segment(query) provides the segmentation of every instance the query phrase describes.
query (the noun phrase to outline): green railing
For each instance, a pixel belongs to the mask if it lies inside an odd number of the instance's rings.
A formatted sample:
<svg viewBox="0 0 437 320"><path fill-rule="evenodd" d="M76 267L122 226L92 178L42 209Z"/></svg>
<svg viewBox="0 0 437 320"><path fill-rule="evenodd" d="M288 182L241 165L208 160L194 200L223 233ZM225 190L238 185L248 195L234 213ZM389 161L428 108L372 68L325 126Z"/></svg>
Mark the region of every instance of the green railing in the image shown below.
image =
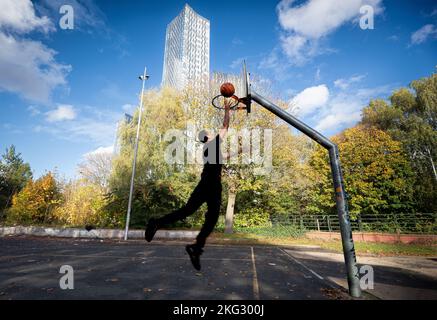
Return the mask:
<svg viewBox="0 0 437 320"><path fill-rule="evenodd" d="M406 214L374 215L369 216L363 215L351 220L351 226L353 231L368 232L377 232L396 233L409 234L413 233L426 234L437 234L437 214L433 213L416 213L414 214ZM340 229L338 216L334 215L282 215L282 216L272 216L272 225L289 226L293 226L302 230L309 230L333 232L338 232Z"/></svg>

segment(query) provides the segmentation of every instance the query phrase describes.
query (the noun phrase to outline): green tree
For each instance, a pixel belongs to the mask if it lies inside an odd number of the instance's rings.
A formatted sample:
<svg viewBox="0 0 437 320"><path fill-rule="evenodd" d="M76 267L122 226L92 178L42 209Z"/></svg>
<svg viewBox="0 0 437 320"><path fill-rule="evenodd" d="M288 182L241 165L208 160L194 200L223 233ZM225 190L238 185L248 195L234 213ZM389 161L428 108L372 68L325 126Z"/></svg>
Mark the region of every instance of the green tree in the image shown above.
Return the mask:
<svg viewBox="0 0 437 320"><path fill-rule="evenodd" d="M184 99L188 99L189 95L184 96L169 88L165 88L161 91L151 90L144 93L144 108L138 152L137 165L131 220L132 226L143 226L150 217L159 216L167 213L179 206L188 198L190 186L194 184L195 168L174 164L170 164L165 161L164 155L167 147L170 143L164 139L167 130L176 129L184 130L190 115ZM124 224L129 192L136 129L139 113L135 112L132 123L124 123L119 130L119 137L120 153L113 159L113 169L109 181L109 192L108 204L105 209L119 222L120 226Z"/></svg>
<svg viewBox="0 0 437 320"><path fill-rule="evenodd" d="M306 164L311 150L312 144L309 139L302 135L293 135L288 125L280 124L273 130L272 166L271 174L261 177L261 186L258 191L252 196L257 202L251 205L255 208L261 208L270 214L272 220L280 222L285 221L292 215L304 214L308 201L308 191L312 183L305 174Z"/></svg>
<svg viewBox="0 0 437 320"><path fill-rule="evenodd" d="M394 140L384 131L371 127L358 126L346 130L332 139L338 144L344 177L345 188L349 198L349 208L352 219L360 215L385 215L406 213L411 212L413 200L412 188L413 182L413 174L407 158L400 143ZM311 168L308 172L315 183L312 190L312 201L307 211L319 214L334 213L335 204L329 160L327 151L321 147L317 146L309 162Z"/></svg>
<svg viewBox="0 0 437 320"><path fill-rule="evenodd" d="M18 192L21 191L26 184L32 177L32 173L29 164L24 162L20 153L17 153L14 145L11 145L2 156L0 162L0 215L10 206L13 195Z"/></svg>
<svg viewBox="0 0 437 320"><path fill-rule="evenodd" d="M437 73L432 76L411 82L410 88L402 88L394 92L390 98L390 102L379 100L371 101L368 107L363 110L362 124L369 126L374 126L389 133L395 139L401 142L403 147L407 154L416 177L414 185L414 193L416 201L416 207L417 211L433 212L437 211L437 173L436 169L437 151Z"/></svg>

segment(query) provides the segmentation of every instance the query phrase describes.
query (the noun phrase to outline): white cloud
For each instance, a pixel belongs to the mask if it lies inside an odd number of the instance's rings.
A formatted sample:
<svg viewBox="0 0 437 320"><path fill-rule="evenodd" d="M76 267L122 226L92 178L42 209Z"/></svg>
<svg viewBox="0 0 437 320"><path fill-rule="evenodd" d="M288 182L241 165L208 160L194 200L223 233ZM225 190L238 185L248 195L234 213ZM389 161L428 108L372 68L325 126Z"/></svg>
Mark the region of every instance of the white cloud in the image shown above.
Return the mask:
<svg viewBox="0 0 437 320"><path fill-rule="evenodd" d="M370 97L359 97L354 94L338 93L333 95L329 102L327 103L325 108L318 113L314 119L316 123L315 129L322 132L334 132L353 125L360 120L361 112L362 108L369 102Z"/></svg>
<svg viewBox="0 0 437 320"><path fill-rule="evenodd" d="M97 145L107 145L114 141L116 130L116 122L109 122L107 121L103 122L88 118L88 119L77 120L61 123L56 123L52 126L40 125L35 126L33 130L38 133L47 133L54 136L55 138L70 141L76 143L93 143Z"/></svg>
<svg viewBox="0 0 437 320"><path fill-rule="evenodd" d="M237 46L243 45L244 43L240 38L236 37L234 39L233 37L232 44L232 45Z"/></svg>
<svg viewBox="0 0 437 320"><path fill-rule="evenodd" d="M230 67L233 69L238 69L242 68L243 62L246 58L245 57L241 57L236 59L231 62Z"/></svg>
<svg viewBox="0 0 437 320"><path fill-rule="evenodd" d="M297 76L288 70L292 65L287 59L283 59L283 55L281 53L281 48L274 48L270 53L262 58L258 66L259 69L268 69L269 73L274 77L276 81L280 81L281 82L294 77Z"/></svg>
<svg viewBox="0 0 437 320"><path fill-rule="evenodd" d="M319 108L324 106L328 102L329 98L329 91L326 85L323 84L318 86L307 88L298 94L291 100L290 105L297 108L298 112L297 113L301 116L305 116L311 114Z"/></svg>
<svg viewBox="0 0 437 320"><path fill-rule="evenodd" d="M73 67L57 62L55 58L58 53L41 42L24 38L24 34L36 31L46 33L57 30L52 22L57 23L60 17L59 8L66 2L62 0L42 0L34 4L29 0L0 0L0 92L5 91L15 93L28 100L45 104L49 104L54 90L59 87L67 85L66 77ZM68 3L74 7L75 28L91 27L91 29L107 32L103 14L93 1L72 0ZM36 12L40 13L39 17Z"/></svg>
<svg viewBox="0 0 437 320"><path fill-rule="evenodd" d="M2 0L0 3L0 29L13 31L19 33L26 33L34 30L39 29L46 33L54 30L54 26L47 16L39 17L36 16L33 4L30 0Z"/></svg>
<svg viewBox="0 0 437 320"><path fill-rule="evenodd" d="M354 21L360 16L360 8L364 5L371 5L374 9L375 14L382 12L381 0L350 0L346 1L330 0L308 0L301 4L296 4L296 0L282 0L277 7L279 23L284 31L280 39L282 48L286 55L296 64L301 65L313 57L324 52L320 47L319 40L327 36L343 25L349 22Z"/></svg>
<svg viewBox="0 0 437 320"><path fill-rule="evenodd" d="M388 85L378 87L354 89L356 90L340 91L332 94L327 104L316 113L311 120L315 124L314 126L316 130L329 134L336 133L345 128L355 125L360 119L362 110L370 101L372 99L383 97L387 97L393 89L393 87Z"/></svg>
<svg viewBox="0 0 437 320"><path fill-rule="evenodd" d="M114 136L116 132L116 121L109 119L103 121L99 121L91 118L86 118L78 121L74 121L68 126L64 128L64 132L67 136L66 139L77 140L84 140L82 139L90 140L98 144L103 145L107 145L114 141Z"/></svg>
<svg viewBox="0 0 437 320"><path fill-rule="evenodd" d="M293 63L297 65L303 65L310 57L314 57L317 53L318 44L316 41L308 39L304 37L299 35L294 34L287 36L283 35L280 39L282 48L284 52L288 57L292 58Z"/></svg>
<svg viewBox="0 0 437 320"><path fill-rule="evenodd" d="M423 43L429 38L437 38L437 29L435 25L431 24L427 24L422 27L411 35L411 45L417 45Z"/></svg>
<svg viewBox="0 0 437 320"><path fill-rule="evenodd" d="M343 90L344 90L350 87L350 85L354 84L359 82L365 78L365 75L356 75L358 76L353 76L347 79L341 78L334 81L335 88L336 87L337 87Z"/></svg>
<svg viewBox="0 0 437 320"><path fill-rule="evenodd" d="M24 132L21 127L18 126L14 124L7 123L3 123L1 126L1 129L2 127L3 131L7 131L8 133L15 134L22 134Z"/></svg>
<svg viewBox="0 0 437 320"><path fill-rule="evenodd" d="M107 52L111 50L118 52L118 57L121 59L130 55L129 48L130 48L128 39L123 35L111 29L108 25L106 16L96 3L99 1L91 0L40 0L35 2L35 6L38 12L47 16L58 23L60 16L59 10L61 6L67 4L72 6L74 10L74 30L86 33L93 34L95 33L102 37L107 41L107 45L97 50L100 52Z"/></svg>
<svg viewBox="0 0 437 320"><path fill-rule="evenodd" d="M51 122L57 122L69 120L73 120L76 118L77 114L73 106L69 105L60 105L54 110L50 111L46 113L46 121Z"/></svg>
<svg viewBox="0 0 437 320"><path fill-rule="evenodd" d="M39 12L42 12L48 16L52 16L53 19L59 19L60 15L59 10L61 6L67 4L72 6L74 10L74 29L85 30L90 33L94 29L101 32L108 32L105 22L105 17L103 13L95 3L93 0L71 0L67 1L63 0L40 0L36 6Z"/></svg>
<svg viewBox="0 0 437 320"><path fill-rule="evenodd" d="M341 126L342 127L347 127L353 125L353 124L358 122L361 118L361 112L358 111L350 114L342 113L332 114L320 120L315 129L319 131L331 130L332 129L337 129Z"/></svg>
<svg viewBox="0 0 437 320"><path fill-rule="evenodd" d="M66 77L72 66L60 64L55 59L56 52L38 41L26 40L20 40L5 34L0 31L0 91L7 91L17 93L23 97L30 100L43 103L47 103L50 99L51 93L56 87L66 84Z"/></svg>
<svg viewBox="0 0 437 320"><path fill-rule="evenodd" d="M33 116L39 115L41 112L38 108L38 107L31 105L27 108L27 111L29 111L30 115Z"/></svg>
<svg viewBox="0 0 437 320"><path fill-rule="evenodd" d="M11 1L9 0L1 0L0 5L0 91L6 91L16 93L29 100L44 103L48 103L50 99L52 91L57 87L66 84L66 76L71 71L71 66L59 63L54 59L57 53L40 42L26 39L17 35L22 34L32 31L42 31L46 33L55 29L47 17L37 17L32 3L28 0Z"/></svg>
<svg viewBox="0 0 437 320"><path fill-rule="evenodd" d="M114 150L114 146L112 144L111 146L103 147L99 147L96 149L90 152L84 154L83 157L86 158L90 156L91 156L99 154L113 154Z"/></svg>
<svg viewBox="0 0 437 320"><path fill-rule="evenodd" d="M130 104L125 104L122 106L122 110L127 113L130 114L132 114L135 110L137 107L137 106Z"/></svg>
<svg viewBox="0 0 437 320"><path fill-rule="evenodd" d="M78 108L74 109L75 118L67 121L58 121L37 125L32 129L36 132L41 133L46 133L51 135L58 139L66 140L75 143L91 143L97 146L107 146L114 143L118 120L122 119L122 114L108 110L99 109L98 113L95 108L97 107L85 106L80 108L80 112L78 112ZM71 113L69 117L73 117Z"/></svg>
<svg viewBox="0 0 437 320"><path fill-rule="evenodd" d="M374 9L375 13L381 12L381 0L350 0L346 1L330 0L308 0L303 4L296 6L291 6L297 1L291 0L283 0L278 5L278 11L279 21L284 30L292 31L307 38L317 39L332 32L342 25L354 19L360 15L360 8L365 5L371 5Z"/></svg>
<svg viewBox="0 0 437 320"><path fill-rule="evenodd" d="M320 68L317 68L314 78L314 79L316 82L320 81L321 77L321 72Z"/></svg>
<svg viewBox="0 0 437 320"><path fill-rule="evenodd" d="M267 56L262 59L259 65L259 68L262 69L272 69L278 67L279 61L278 53L277 50L272 50Z"/></svg>
<svg viewBox="0 0 437 320"><path fill-rule="evenodd" d="M349 78L345 78L339 86L337 82L337 89L330 89L324 84L307 88L296 95L290 101L290 112L294 113L301 119L319 131L326 135L336 134L345 128L355 125L361 118L362 109L367 106L371 99L382 98L387 98L394 88L392 85L386 85L368 88L364 87L348 86L352 83L357 83L363 79L365 75L357 75ZM338 87L345 84L350 89L344 90Z"/></svg>
<svg viewBox="0 0 437 320"><path fill-rule="evenodd" d="M385 86L381 86L370 88L361 88L357 90L355 95L360 98L370 98L381 95L388 94L394 89L392 86L388 85L383 85Z"/></svg>

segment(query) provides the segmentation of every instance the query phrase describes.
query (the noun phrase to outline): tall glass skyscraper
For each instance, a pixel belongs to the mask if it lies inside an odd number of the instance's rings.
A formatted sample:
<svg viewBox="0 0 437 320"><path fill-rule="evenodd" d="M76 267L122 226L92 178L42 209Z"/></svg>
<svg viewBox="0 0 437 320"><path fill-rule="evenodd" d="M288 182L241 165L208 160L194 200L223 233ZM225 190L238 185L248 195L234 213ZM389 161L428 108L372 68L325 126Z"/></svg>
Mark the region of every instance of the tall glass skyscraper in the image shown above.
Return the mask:
<svg viewBox="0 0 437 320"><path fill-rule="evenodd" d="M210 52L210 21L196 13L187 3L180 14L167 26L165 48L163 72L162 85L172 87L181 90L188 86L208 88L209 84Z"/></svg>

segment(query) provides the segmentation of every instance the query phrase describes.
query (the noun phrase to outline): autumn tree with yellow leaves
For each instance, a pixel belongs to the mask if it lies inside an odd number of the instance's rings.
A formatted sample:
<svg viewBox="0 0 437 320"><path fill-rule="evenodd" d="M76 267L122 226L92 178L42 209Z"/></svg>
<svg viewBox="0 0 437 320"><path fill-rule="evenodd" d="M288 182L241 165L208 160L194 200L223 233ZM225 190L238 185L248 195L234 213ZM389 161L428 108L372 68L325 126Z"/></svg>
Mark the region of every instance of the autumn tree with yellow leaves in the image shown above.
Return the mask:
<svg viewBox="0 0 437 320"><path fill-rule="evenodd" d="M7 213L7 221L10 223L31 224L47 224L52 223L55 219L53 213L55 208L61 201L61 194L58 183L55 178L53 172L49 172L37 180L29 180L23 189L13 197L12 206Z"/></svg>
<svg viewBox="0 0 437 320"><path fill-rule="evenodd" d="M343 172L346 192L349 199L349 210L353 219L361 215L376 215L399 214L411 212L413 208L412 190L413 184L413 173L400 143L394 140L384 131L371 127L357 126L346 130L332 139L338 144ZM307 209L311 213L319 214L334 213L335 205L328 154L326 150L317 146L309 161L308 175L314 183L311 192L311 201Z"/></svg>

